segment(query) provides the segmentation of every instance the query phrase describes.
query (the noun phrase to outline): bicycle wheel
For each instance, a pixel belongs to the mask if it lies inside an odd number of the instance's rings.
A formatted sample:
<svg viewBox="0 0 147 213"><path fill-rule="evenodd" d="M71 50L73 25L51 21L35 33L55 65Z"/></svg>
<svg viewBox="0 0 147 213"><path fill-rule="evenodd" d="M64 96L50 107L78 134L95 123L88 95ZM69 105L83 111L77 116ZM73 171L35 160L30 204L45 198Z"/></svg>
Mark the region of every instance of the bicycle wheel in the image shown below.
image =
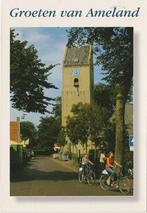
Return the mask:
<svg viewBox="0 0 147 213"><path fill-rule="evenodd" d="M129 179L127 178L129 177L121 177L119 180L118 185L120 192L124 194L129 194L131 190L131 183Z"/></svg>
<svg viewBox="0 0 147 213"><path fill-rule="evenodd" d="M108 178L108 175L102 175L100 178L100 186L103 190L107 191L105 190L109 190L110 186L110 184L109 186L107 182Z"/></svg>
<svg viewBox="0 0 147 213"><path fill-rule="evenodd" d="M96 180L95 173L93 171L89 173L87 177L87 181L89 185L90 183L90 185L95 183L95 178Z"/></svg>

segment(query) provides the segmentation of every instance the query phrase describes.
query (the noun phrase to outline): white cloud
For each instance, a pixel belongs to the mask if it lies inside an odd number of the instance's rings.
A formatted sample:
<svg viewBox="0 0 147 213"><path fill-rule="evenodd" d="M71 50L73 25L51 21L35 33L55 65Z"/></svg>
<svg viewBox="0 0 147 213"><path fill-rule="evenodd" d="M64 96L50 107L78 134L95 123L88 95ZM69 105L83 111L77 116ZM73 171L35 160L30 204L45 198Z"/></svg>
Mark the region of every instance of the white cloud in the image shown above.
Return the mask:
<svg viewBox="0 0 147 213"><path fill-rule="evenodd" d="M49 41L52 39L47 35L46 35L39 33L41 34L32 35L34 34L29 34L28 37L28 41L34 43L44 41L42 42Z"/></svg>
<svg viewBox="0 0 147 213"><path fill-rule="evenodd" d="M50 38L49 34L45 34L38 29L42 29L40 28L15 28L16 32L20 35L17 36L22 40L26 40L30 43L42 42L43 40L43 42L47 41L51 41L51 36Z"/></svg>

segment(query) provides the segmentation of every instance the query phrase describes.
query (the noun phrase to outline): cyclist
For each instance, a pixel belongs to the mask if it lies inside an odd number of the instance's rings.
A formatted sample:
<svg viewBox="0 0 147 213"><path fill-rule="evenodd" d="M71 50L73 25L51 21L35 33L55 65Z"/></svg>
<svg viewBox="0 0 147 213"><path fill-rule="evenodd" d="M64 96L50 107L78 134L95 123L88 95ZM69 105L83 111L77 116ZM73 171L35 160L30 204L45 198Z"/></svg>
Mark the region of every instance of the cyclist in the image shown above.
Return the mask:
<svg viewBox="0 0 147 213"><path fill-rule="evenodd" d="M89 159L87 154L84 154L84 155L82 159L81 166L83 169L83 171L84 175L88 173L88 164L93 165L94 165Z"/></svg>
<svg viewBox="0 0 147 213"><path fill-rule="evenodd" d="M101 149L101 151L99 159L99 166L101 172L105 167L106 159L106 155L103 149Z"/></svg>
<svg viewBox="0 0 147 213"><path fill-rule="evenodd" d="M114 167L117 166L122 167L119 163L114 160L114 155L112 151L111 151L106 159L106 165L105 166L108 173L109 173L115 180L117 176L115 170L114 172Z"/></svg>

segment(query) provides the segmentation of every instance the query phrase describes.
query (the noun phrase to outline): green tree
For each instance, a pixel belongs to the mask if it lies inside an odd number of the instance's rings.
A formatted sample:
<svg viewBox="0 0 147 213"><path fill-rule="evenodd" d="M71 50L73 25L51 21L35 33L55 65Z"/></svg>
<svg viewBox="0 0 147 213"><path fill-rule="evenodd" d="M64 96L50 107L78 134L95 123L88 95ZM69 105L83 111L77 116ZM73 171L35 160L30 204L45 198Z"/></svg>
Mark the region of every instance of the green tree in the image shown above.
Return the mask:
<svg viewBox="0 0 147 213"><path fill-rule="evenodd" d="M59 120L59 121L61 125L61 97L57 97L55 100L55 103L52 109L52 113L55 119L58 120Z"/></svg>
<svg viewBox="0 0 147 213"><path fill-rule="evenodd" d="M80 103L76 105L73 105L72 110L73 115L68 117L67 120L66 130L68 136L72 142L72 143L76 144L79 142L81 142L86 148L86 153L87 151L87 143L89 139L97 145L101 142L100 139L101 134L103 129L107 124L109 117L109 111L104 108L100 108L100 107L94 105L90 106L89 104L84 104Z"/></svg>
<svg viewBox="0 0 147 213"><path fill-rule="evenodd" d="M53 84L48 82L48 78L50 74L50 70L56 66L57 65L53 65L47 66L41 62L41 61L38 57L36 47L35 49L34 45L28 46L28 42L26 41L20 41L17 37L18 34L16 34L14 29L11 29L10 32L10 85L11 97L12 107L16 108L16 109L28 112L36 112L43 113L48 112L47 107L54 99L49 97L45 96L44 91L44 89L54 89L56 88Z"/></svg>
<svg viewBox="0 0 147 213"><path fill-rule="evenodd" d="M65 128L61 127L61 109L62 111L61 102L61 97L57 97L55 101L56 101L52 109L52 113L54 118L55 118L56 121L58 121L60 128L59 132L57 136L57 143L61 145L59 146L64 146L66 142L66 139Z"/></svg>
<svg viewBox="0 0 147 213"><path fill-rule="evenodd" d="M114 96L112 88L108 85L101 83L96 85L95 84L94 91L94 102L97 106L101 108L105 108L109 111L110 115L111 116L114 111L114 104L115 106Z"/></svg>
<svg viewBox="0 0 147 213"><path fill-rule="evenodd" d="M104 137L104 131L107 127L109 122L110 114L109 110L106 109L106 107L100 107L95 105L90 107L90 118L89 116L90 122L90 137L91 141L95 143L97 145L99 145L102 141Z"/></svg>
<svg viewBox="0 0 147 213"><path fill-rule="evenodd" d="M40 123L38 127L38 146L41 148L53 148L54 143L57 143L57 139L60 129L60 124L58 120L57 120L52 116L48 117L42 117L40 121Z"/></svg>
<svg viewBox="0 0 147 213"><path fill-rule="evenodd" d="M106 149L106 152L113 151L114 153L115 149L115 124L112 120L110 123L109 121L103 130L103 142Z"/></svg>
<svg viewBox="0 0 147 213"><path fill-rule="evenodd" d="M104 119L104 124L99 136L97 135L97 141L95 138L96 143L99 144L103 144L107 152L108 151L112 150L113 152L115 149L115 124L112 118L113 118L114 113L115 109L115 95L113 90L109 85L102 83L99 84L95 85L94 92L94 101L96 106L101 109L101 110L99 114L100 118L102 112L102 119ZM93 123L93 126L97 125ZM95 132L97 133L97 131Z"/></svg>
<svg viewBox="0 0 147 213"><path fill-rule="evenodd" d="M20 122L20 127L21 137L24 141L25 140L29 139L29 147L32 148L37 145L37 131L33 123L29 121L22 121L24 122Z"/></svg>
<svg viewBox="0 0 147 213"><path fill-rule="evenodd" d="M71 111L73 115L67 117L66 132L70 140L74 144L78 144L76 143L81 142L86 148L86 153L87 151L87 143L89 135L89 106L88 104L84 104L80 103L78 104L73 106Z"/></svg>
<svg viewBox="0 0 147 213"><path fill-rule="evenodd" d="M58 135L57 139L57 143L61 146L60 147L65 145L66 143L66 133L65 128L61 128Z"/></svg>
<svg viewBox="0 0 147 213"><path fill-rule="evenodd" d="M105 80L113 89L115 93L116 109L116 132L115 155L115 159L121 163L123 159L124 143L125 139L124 134L124 120L125 104L128 98L128 95L132 84L133 70L133 28L126 27L122 28L116 27L111 27L107 28L71 28L68 32L68 46L73 45L78 45L93 44L94 48L94 52L96 56L96 60L95 64L101 65L102 71L104 76L103 80Z"/></svg>

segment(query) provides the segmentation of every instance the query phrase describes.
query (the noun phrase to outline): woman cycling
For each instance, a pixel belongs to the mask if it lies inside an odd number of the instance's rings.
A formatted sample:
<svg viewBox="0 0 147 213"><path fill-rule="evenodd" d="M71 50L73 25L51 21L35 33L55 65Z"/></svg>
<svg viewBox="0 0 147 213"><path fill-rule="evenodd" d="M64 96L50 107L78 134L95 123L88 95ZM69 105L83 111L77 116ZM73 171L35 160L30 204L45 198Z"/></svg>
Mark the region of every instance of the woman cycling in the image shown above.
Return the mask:
<svg viewBox="0 0 147 213"><path fill-rule="evenodd" d="M84 174L84 175L87 174L88 170L88 167L87 169L88 165L89 164L93 165L93 164L89 159L87 154L84 154L83 159L82 157L81 167L83 168Z"/></svg>

